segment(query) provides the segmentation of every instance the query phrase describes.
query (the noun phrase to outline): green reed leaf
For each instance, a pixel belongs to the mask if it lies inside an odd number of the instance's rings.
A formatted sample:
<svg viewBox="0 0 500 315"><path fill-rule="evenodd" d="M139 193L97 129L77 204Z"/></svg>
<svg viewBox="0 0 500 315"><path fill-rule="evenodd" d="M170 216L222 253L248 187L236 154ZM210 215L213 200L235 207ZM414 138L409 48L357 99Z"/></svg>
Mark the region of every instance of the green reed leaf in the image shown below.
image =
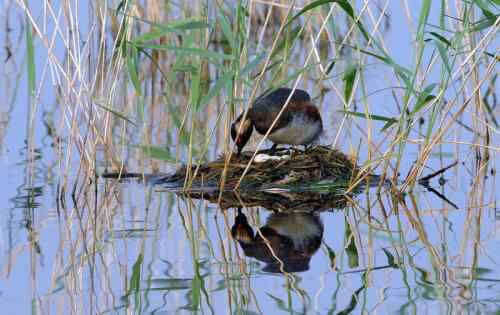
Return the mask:
<svg viewBox="0 0 500 315"><path fill-rule="evenodd" d="M424 89L420 94L417 99L416 104L412 112L411 111L411 116L412 116L418 112L427 104L435 98L435 96L430 94L438 84L434 83L433 83L424 88Z"/></svg>
<svg viewBox="0 0 500 315"><path fill-rule="evenodd" d="M387 56L382 56L373 52L361 49L357 49L361 52L368 55L373 57L381 61L393 69L400 78L405 82L406 88L412 91L414 91L411 85L410 79L409 78L411 75L411 71L408 69L394 62L390 56L386 55Z"/></svg>
<svg viewBox="0 0 500 315"><path fill-rule="evenodd" d="M349 304L343 310L337 313L337 315L346 315L351 314L354 309L355 309L357 305L359 300L360 300L358 296L361 292L362 290L366 288L366 284L362 284L364 285L362 286L355 291L352 295Z"/></svg>
<svg viewBox="0 0 500 315"><path fill-rule="evenodd" d="M145 155L149 156L151 158L157 159L173 163L175 163L176 159L171 155L169 151L161 147L155 146L140 146L142 149Z"/></svg>
<svg viewBox="0 0 500 315"><path fill-rule="evenodd" d="M363 25L360 21L356 21L356 17L353 9L350 3L346 0L318 0L310 3L303 7L299 12L289 19L285 26L285 27L304 14L309 11L319 6L324 5L330 3L337 3L346 13L356 23L362 34L367 41L369 38L368 34L365 29Z"/></svg>
<svg viewBox="0 0 500 315"><path fill-rule="evenodd" d="M477 6L479 7L483 14L485 16L488 18L495 18L495 14L493 13L489 7L487 1L486 3L482 0L474 0L473 3Z"/></svg>
<svg viewBox="0 0 500 315"><path fill-rule="evenodd" d="M435 43L439 53L442 61L443 61L444 67L445 68L448 75L449 76L453 75L452 74L452 70L450 62L449 57L448 49L439 41L436 40Z"/></svg>
<svg viewBox="0 0 500 315"><path fill-rule="evenodd" d="M359 266L359 257L357 248L355 242L354 234L352 233L351 228L349 223L346 218L345 221L345 238L346 242L348 242L346 247L345 248L346 253L348 257L348 264L350 268L354 268Z"/></svg>
<svg viewBox="0 0 500 315"><path fill-rule="evenodd" d="M203 21L195 20L188 20L186 21L182 21L171 23L165 26L165 27L170 28L174 30L179 30L183 31L196 29L200 29L211 28L211 25Z"/></svg>
<svg viewBox="0 0 500 315"><path fill-rule="evenodd" d="M198 275L194 275L196 276L192 279L191 286L191 292L192 304L191 306L193 310L198 310L200 305L201 299L201 289L202 283L201 279Z"/></svg>
<svg viewBox="0 0 500 315"><path fill-rule="evenodd" d="M34 52L33 36L32 31L32 26L27 15L25 20L26 28L25 26L26 32L27 63L28 81L28 89L31 95L34 96L36 87L35 88L36 82L36 72Z"/></svg>
<svg viewBox="0 0 500 315"><path fill-rule="evenodd" d="M183 21L179 22L165 25L161 25L152 23L152 27L151 31L142 34L132 39L133 44L139 44L153 41L172 33L182 34L183 32L188 30L199 29L210 28L210 25L204 22L200 21Z"/></svg>
<svg viewBox="0 0 500 315"><path fill-rule="evenodd" d="M193 55L201 57L217 59L232 60L236 58L231 55L216 52L205 49L198 48L177 46L156 44L138 43L130 43L137 47L158 50L171 51L177 53L183 53L189 55Z"/></svg>
<svg viewBox="0 0 500 315"><path fill-rule="evenodd" d="M201 304L201 294L203 293L208 303L209 299L208 293L206 290L203 277L200 273L200 263L196 260L195 263L194 269L195 273L193 279L192 278L191 293L192 304L191 306L193 310L198 310ZM213 309L212 312L213 314Z"/></svg>
<svg viewBox="0 0 500 315"><path fill-rule="evenodd" d="M127 295L130 295L130 293L134 292L135 300L135 305L138 309L140 300L139 301L140 295L140 285L141 271L141 267L143 260L143 255L139 254L133 266L132 271L132 275L130 279L129 286L129 291Z"/></svg>
<svg viewBox="0 0 500 315"><path fill-rule="evenodd" d="M336 255L334 250L330 248L327 244L324 244L327 250L328 255L330 262L330 267L335 270L337 268L336 263Z"/></svg>
<svg viewBox="0 0 500 315"><path fill-rule="evenodd" d="M417 40L421 42L423 41L424 37L425 26L426 26L430 11L431 3L432 5L432 0L423 0L417 29Z"/></svg>
<svg viewBox="0 0 500 315"><path fill-rule="evenodd" d="M224 14L220 13L218 16L218 18L222 31L232 50L235 51L237 47L237 42L233 32L231 28L231 26L229 22Z"/></svg>
<svg viewBox="0 0 500 315"><path fill-rule="evenodd" d="M337 61L336 59L334 60L327 66L326 71L326 73L328 76L333 69Z"/></svg>
<svg viewBox="0 0 500 315"><path fill-rule="evenodd" d="M102 104L100 104L97 102L95 102L96 105L101 108L107 111L108 111L117 117L126 121L134 126L137 126L137 124L125 115L112 108Z"/></svg>
<svg viewBox="0 0 500 315"><path fill-rule="evenodd" d="M488 17L477 22L473 24L473 27L468 30L471 32L479 32L492 26L495 24L496 20L500 15L496 15L495 17Z"/></svg>
<svg viewBox="0 0 500 315"><path fill-rule="evenodd" d="M318 1L314 1L303 7L299 12L289 19L285 26L286 27L296 19L303 15L305 13L319 6L329 3L337 2L337 0L316 0Z"/></svg>
<svg viewBox="0 0 500 315"><path fill-rule="evenodd" d="M189 278L155 278L150 280L150 281L154 286L150 289L153 290L157 290L161 291L163 290L167 291L172 290L184 290L189 289L192 287L192 283L193 279Z"/></svg>
<svg viewBox="0 0 500 315"><path fill-rule="evenodd" d="M349 65L344 73L343 77L344 83L344 99L346 104L348 103L351 97L352 92L356 76L357 70L357 66L352 64L350 65Z"/></svg>
<svg viewBox="0 0 500 315"><path fill-rule="evenodd" d="M198 69L198 68L190 64L183 64L181 65L173 65L175 66L171 69L174 71L180 72L193 73L199 70Z"/></svg>
<svg viewBox="0 0 500 315"><path fill-rule="evenodd" d="M389 117L380 115L370 114L367 115L367 114L360 112L347 111L341 110L340 112L344 113L348 115L354 116L367 119L381 121L394 123L397 122L397 119L393 117Z"/></svg>
<svg viewBox="0 0 500 315"><path fill-rule="evenodd" d="M370 37L368 33L363 25L360 20L357 20L357 18L351 5L347 0L340 0L336 1L339 5L351 18L356 24L360 30L365 40L369 40Z"/></svg>
<svg viewBox="0 0 500 315"><path fill-rule="evenodd" d="M197 111L199 108L200 94L201 88L200 83L201 85L201 79L200 72L198 69L197 71L193 71L191 74L191 90L190 88L191 94L191 103L194 110Z"/></svg>
<svg viewBox="0 0 500 315"><path fill-rule="evenodd" d="M435 32L430 32L429 34L433 35L436 39L445 44L446 46L451 47L452 45L450 41L448 40L443 36Z"/></svg>
<svg viewBox="0 0 500 315"><path fill-rule="evenodd" d="M388 265L394 268L399 268L398 264L395 262L395 258L387 249L383 248L382 249L383 251L386 256L388 261Z"/></svg>
<svg viewBox="0 0 500 315"><path fill-rule="evenodd" d="M137 94L140 95L142 94L141 89L141 84L139 80L138 69L138 61L137 63L138 55L138 51L134 46L130 46L130 54L128 54L126 58L127 64L127 71L128 69L130 79L134 87Z"/></svg>
<svg viewBox="0 0 500 315"><path fill-rule="evenodd" d="M266 295L270 297L275 302L278 309L289 312L289 313L293 314L293 312L290 312L290 310L286 302L282 299L271 294L266 292Z"/></svg>

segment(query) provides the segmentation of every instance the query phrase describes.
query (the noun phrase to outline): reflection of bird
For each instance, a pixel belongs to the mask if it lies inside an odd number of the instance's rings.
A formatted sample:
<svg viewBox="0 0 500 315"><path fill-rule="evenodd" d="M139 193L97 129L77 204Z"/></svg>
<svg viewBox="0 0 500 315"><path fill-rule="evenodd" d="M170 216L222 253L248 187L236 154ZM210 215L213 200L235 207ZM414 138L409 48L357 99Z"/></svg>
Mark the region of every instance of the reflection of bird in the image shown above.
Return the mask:
<svg viewBox="0 0 500 315"><path fill-rule="evenodd" d="M297 272L309 270L309 263L311 258L320 247L323 235L323 225L318 214L301 212L289 213L274 213L269 216L265 225L259 229L255 235L244 214L238 209L238 214L231 231L232 235L238 242L246 256L255 258L267 264L263 270L269 272Z"/></svg>
<svg viewBox="0 0 500 315"><path fill-rule="evenodd" d="M321 116L317 108L311 103L311 99L308 93L297 88L292 95L288 105L281 115L272 129L268 137L274 143L272 150L274 151L278 144L306 145L316 140L321 133L323 128ZM252 133L254 128L262 135L266 134L286 102L293 89L285 88L279 88L270 93L259 96L250 108L244 121L242 121L244 113L239 116L231 126L231 136L237 147L239 154L248 141Z"/></svg>

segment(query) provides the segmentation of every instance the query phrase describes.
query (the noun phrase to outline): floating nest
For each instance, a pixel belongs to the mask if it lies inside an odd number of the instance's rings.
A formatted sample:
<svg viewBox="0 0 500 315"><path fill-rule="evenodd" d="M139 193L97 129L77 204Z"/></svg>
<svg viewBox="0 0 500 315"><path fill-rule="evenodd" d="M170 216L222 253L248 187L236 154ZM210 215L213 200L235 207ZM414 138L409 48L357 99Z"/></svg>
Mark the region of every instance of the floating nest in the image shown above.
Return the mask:
<svg viewBox="0 0 500 315"><path fill-rule="evenodd" d="M350 187L353 178L364 175L350 158L341 152L325 146L315 146L305 151L294 149L283 149L273 153L268 150L259 151L251 163L254 152L245 151L239 156L233 155L228 162L224 154L215 160L199 166L194 166L189 169L185 166L180 168L173 174L150 174L144 175L133 173L107 173L102 175L103 178L117 178L122 179L139 177L144 179L147 183L175 192L184 197L204 199L217 204L223 209L245 207L261 207L275 211L320 211L344 208L347 204L346 190ZM351 189L349 194L351 197L359 193L366 182L362 182L355 189ZM369 181L374 185L379 177L375 175L369 175ZM243 175L250 162L248 172Z"/></svg>
<svg viewBox="0 0 500 315"><path fill-rule="evenodd" d="M222 191L231 191L237 188L240 191L269 191L275 189L286 189L290 191L300 191L313 189L322 190L326 188L347 188L351 179L359 175L359 170L348 156L337 150L324 146L315 146L305 151L294 149L278 150L271 156L269 150L260 151L250 165L248 171L242 179L243 174L255 152L244 152L238 157L233 154L228 164L224 155L215 160L200 166L194 166L189 170L185 167L181 167L175 174L155 179L154 183L170 189L183 188L188 184L184 191L197 192L208 192L221 191L220 186L224 183Z"/></svg>

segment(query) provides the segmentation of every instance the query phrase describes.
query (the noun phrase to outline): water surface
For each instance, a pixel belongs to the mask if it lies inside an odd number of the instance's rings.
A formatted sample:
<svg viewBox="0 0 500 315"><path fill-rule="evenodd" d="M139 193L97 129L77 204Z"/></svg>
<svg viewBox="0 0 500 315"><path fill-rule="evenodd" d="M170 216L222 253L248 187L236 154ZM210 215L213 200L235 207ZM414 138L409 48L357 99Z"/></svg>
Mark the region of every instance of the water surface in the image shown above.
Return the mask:
<svg viewBox="0 0 500 315"><path fill-rule="evenodd" d="M36 61L42 94L34 101L29 98L24 43L11 46L21 52L3 63L0 79L4 101L0 103L0 207L0 249L3 254L0 263L0 306L5 313L68 314L141 313L290 314L431 313L499 313L500 292L500 214L497 203L500 192L496 185L499 141L498 132L492 134L490 157L485 170L478 173L474 147L459 142L471 143L475 137L467 129L454 126L454 143L443 141L427 161L422 177L458 160L459 164L442 175L431 180L431 186L450 201L444 200L420 185L398 198L388 189L367 189L335 207L313 214L303 211L299 214L284 211L278 214L262 206L241 208L254 232L259 228L272 239L288 258L279 255L287 266L277 264L269 248L261 243L245 251L231 233L237 214L236 207L225 209L206 200L194 199L134 180L120 181L97 179L82 171L81 150L68 155L67 147L71 144L60 109L69 106L57 91L57 83L45 68L47 56L41 41L35 41ZM332 144L340 127L344 129L335 146L347 154L357 154L360 164L370 159L366 136L367 128L374 128L374 141L381 141L383 123L375 122L369 127L363 119L343 125L338 110L343 108L337 94L330 90L320 104L327 130L322 143ZM390 2L391 26L385 34L387 47L400 65L412 65L414 54L410 31L399 4ZM146 160L136 152L142 138L131 131L130 142L124 146L129 171L171 171L177 167L172 163ZM367 70L367 86L371 92L392 85L386 68L375 66ZM369 100L375 113L397 115L390 90L376 94ZM4 10L11 23L12 33L0 32L0 42L22 37L24 30L15 18L20 11L10 7ZM419 141L414 141L404 152L399 179L403 180L420 153ZM187 160L187 151L173 146L177 136L174 130L157 136L183 161ZM223 151L223 133L220 129L209 146L207 159L213 159ZM111 166L104 148L100 147L93 159L100 173ZM210 126L218 119L215 99L205 114ZM316 97L319 93L312 81L304 80L303 87ZM461 119L465 126L471 123L473 112L467 111ZM87 14L81 14L82 34L86 32ZM411 2L409 12L418 12L420 6ZM438 13L432 7L431 20L437 23ZM43 8L33 3L32 8L39 15ZM175 99L183 100L190 97L179 92ZM440 74L437 70L430 76L437 81ZM58 54L63 51L59 42L55 47ZM416 131L410 139L421 139ZM381 152L387 150L387 143L382 143Z"/></svg>

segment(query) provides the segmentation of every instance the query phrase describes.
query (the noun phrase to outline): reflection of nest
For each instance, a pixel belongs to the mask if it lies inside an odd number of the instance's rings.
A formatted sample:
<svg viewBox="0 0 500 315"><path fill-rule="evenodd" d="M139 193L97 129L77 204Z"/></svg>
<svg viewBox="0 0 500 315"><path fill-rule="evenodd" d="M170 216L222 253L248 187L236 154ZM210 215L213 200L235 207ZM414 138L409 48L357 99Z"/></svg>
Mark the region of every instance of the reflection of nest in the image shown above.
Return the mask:
<svg viewBox="0 0 500 315"><path fill-rule="evenodd" d="M325 180L334 184L336 188L340 186L347 187L352 177L358 175L358 170L349 158L341 152L325 146L315 146L305 153L301 151L294 151L290 157L284 157L290 154L283 150L276 152L276 159L270 159L261 163L253 162L250 167L248 172L244 177L239 187L240 191L250 190L254 191L273 188L284 188L311 189L320 182L324 184ZM226 167L224 155L216 160L203 165L196 171L196 166L189 171L190 175L197 174L191 180L191 184L187 191L214 191L219 190L225 168L226 168L224 191L233 190L237 185L254 152L243 152L240 157L233 156ZM174 175L155 180L155 183L168 188L180 188L184 186L187 171L185 167L178 170Z"/></svg>
<svg viewBox="0 0 500 315"><path fill-rule="evenodd" d="M320 211L334 209L341 209L346 206L347 200L345 196L335 193L307 191L298 192L276 191L271 192L267 191L241 191L239 192L223 192L219 201L219 192L208 193L206 192L199 192L183 193L186 197L194 198L205 199L213 203L218 203L222 209L245 207L261 207L275 211L291 212L302 211L308 212L315 211Z"/></svg>

